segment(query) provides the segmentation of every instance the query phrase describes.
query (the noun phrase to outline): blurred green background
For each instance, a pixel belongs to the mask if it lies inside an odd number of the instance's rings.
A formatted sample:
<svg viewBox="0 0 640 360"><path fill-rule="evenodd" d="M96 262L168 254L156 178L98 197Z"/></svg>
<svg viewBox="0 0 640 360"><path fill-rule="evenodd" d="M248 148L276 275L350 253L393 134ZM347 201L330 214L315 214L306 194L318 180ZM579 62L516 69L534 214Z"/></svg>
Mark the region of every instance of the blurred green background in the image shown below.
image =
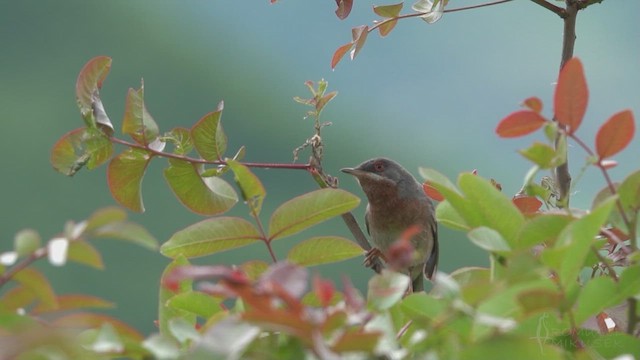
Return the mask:
<svg viewBox="0 0 640 360"><path fill-rule="evenodd" d="M345 60L332 72L329 65L333 50L350 40L352 27L369 23L376 18L368 1L356 1L351 17L344 21L336 19L334 0L282 1L270 6L269 1L37 1L0 1L0 118L3 136L0 142L0 251L11 250L14 234L22 228L36 228L47 240L61 230L66 220L82 220L98 208L115 204L106 185L105 166L90 172L84 170L71 179L53 171L49 163L49 149L61 135L83 125L74 99L74 82L84 62L99 54L113 57L113 68L103 87L102 98L111 120L119 127L127 89L145 81L146 106L164 131L192 124L224 100L223 124L233 153L240 145L247 145L247 161L290 162L292 150L312 134L311 120L302 118L307 109L291 100L294 95L307 96L303 81L324 78L340 93L322 115L334 125L324 130L326 171L340 177L342 187L362 196L354 181L337 170L381 154L397 160L417 175L418 166L433 167L453 178L460 172L477 169L480 175L498 180L507 194L516 193L529 166L515 151L532 142L532 137L516 140L499 140L494 133L495 124L531 95L544 99L548 116L560 57L562 20L528 0L448 15L432 26L417 19L402 20L386 40L373 33L355 62ZM616 0L593 6L579 15L575 53L584 63L592 97L580 136L590 144L599 125L613 113L628 107L640 114L640 28L637 21L640 1ZM70 264L61 268L39 264L59 293L91 293L118 303L118 308L110 312L147 334L154 331L159 275L169 260L160 255L123 242L101 240L96 244L105 257L105 272ZM181 206L166 185L161 173L167 162L156 159L148 170L142 187L147 213L131 215L163 243L176 231L202 219ZM317 188L307 173L292 171L256 170L268 190L263 216L266 222L271 211L286 199ZM467 241L461 232L441 230L441 271L449 272L464 266L487 264L486 256ZM371 273L360 265L362 258L311 270L338 280L340 274L348 273L362 290ZM269 259L263 245L256 245L201 259L200 263L238 264L250 259ZM316 233L350 236L341 221L335 219L309 231L274 244L281 259L293 244ZM575 184L573 206L588 207L595 192L605 184L593 169ZM612 173L616 180L640 166L638 140L616 159L621 163ZM570 149L574 179L583 167L585 154L575 147ZM246 217L247 209L240 203L230 214ZM451 8L479 2L450 1ZM361 220L365 203L355 213Z"/></svg>

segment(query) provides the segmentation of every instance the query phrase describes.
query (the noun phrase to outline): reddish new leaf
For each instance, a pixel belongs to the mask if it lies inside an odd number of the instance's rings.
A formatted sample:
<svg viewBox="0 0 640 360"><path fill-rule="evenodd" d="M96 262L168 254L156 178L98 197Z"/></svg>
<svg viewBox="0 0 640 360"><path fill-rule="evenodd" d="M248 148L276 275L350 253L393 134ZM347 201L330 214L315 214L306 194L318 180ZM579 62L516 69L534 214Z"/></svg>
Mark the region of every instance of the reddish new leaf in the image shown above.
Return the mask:
<svg viewBox="0 0 640 360"><path fill-rule="evenodd" d="M541 128L547 120L537 112L529 110L522 110L513 113L501 120L496 129L496 133L501 137L506 138L520 137L521 136L527 135Z"/></svg>
<svg viewBox="0 0 640 360"><path fill-rule="evenodd" d="M427 181L423 184L423 189L427 196L432 199L439 202L444 200L444 196L435 188Z"/></svg>
<svg viewBox="0 0 640 360"><path fill-rule="evenodd" d="M524 214L533 214L537 212L540 208L542 206L542 202L534 196L528 196L517 196L512 199L513 204Z"/></svg>
<svg viewBox="0 0 640 360"><path fill-rule="evenodd" d="M111 58L104 56L98 56L88 61L81 70L76 81L76 96L79 107L84 119L93 111L94 99L97 99L98 91L102 86L104 80L109 73L112 61Z"/></svg>
<svg viewBox="0 0 640 360"><path fill-rule="evenodd" d="M377 6L373 6L373 11L378 15L385 18L390 18L397 17L402 9L403 7L403 2L398 3L390 5Z"/></svg>
<svg viewBox="0 0 640 360"><path fill-rule="evenodd" d="M336 50L333 55L331 63L331 69L334 69L347 52L353 47L354 43L350 41L350 43L343 45Z"/></svg>
<svg viewBox="0 0 640 360"><path fill-rule="evenodd" d="M313 285L314 291L319 300L323 307L328 307L335 292L335 289L333 284L330 280L324 279L317 275L313 278Z"/></svg>
<svg viewBox="0 0 640 360"><path fill-rule="evenodd" d="M386 21L379 26L378 28L380 35L380 36L384 37L388 35L395 27L397 23L397 20L389 20L391 21Z"/></svg>
<svg viewBox="0 0 640 360"><path fill-rule="evenodd" d="M338 18L342 20L346 18L347 18L351 11L353 3L353 0L336 0L337 8L335 12Z"/></svg>
<svg viewBox="0 0 640 360"><path fill-rule="evenodd" d="M635 129L633 114L630 110L625 110L610 117L600 128L596 136L596 152L600 159L601 160L612 156L625 148L633 138Z"/></svg>
<svg viewBox="0 0 640 360"><path fill-rule="evenodd" d="M536 112L539 113L542 111L543 105L542 101L537 97L531 97L524 100L523 105L531 110Z"/></svg>
<svg viewBox="0 0 640 360"><path fill-rule="evenodd" d="M588 90L583 68L581 61L575 57L566 62L560 72L554 96L554 111L556 120L562 125L564 125L569 134L573 134L577 130L581 123L585 113L588 102Z"/></svg>

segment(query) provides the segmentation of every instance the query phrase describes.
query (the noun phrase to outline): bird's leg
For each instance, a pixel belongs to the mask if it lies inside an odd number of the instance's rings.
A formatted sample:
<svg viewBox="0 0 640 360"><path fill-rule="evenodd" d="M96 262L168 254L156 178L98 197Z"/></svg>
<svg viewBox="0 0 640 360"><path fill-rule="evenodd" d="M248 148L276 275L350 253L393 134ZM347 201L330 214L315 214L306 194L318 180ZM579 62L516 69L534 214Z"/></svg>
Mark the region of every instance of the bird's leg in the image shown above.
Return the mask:
<svg viewBox="0 0 640 360"><path fill-rule="evenodd" d="M375 266L376 264L376 259L381 259L387 262L387 261L386 257L382 251L377 248L373 247L371 249L367 251L366 256L365 254L364 264L366 267L371 268Z"/></svg>

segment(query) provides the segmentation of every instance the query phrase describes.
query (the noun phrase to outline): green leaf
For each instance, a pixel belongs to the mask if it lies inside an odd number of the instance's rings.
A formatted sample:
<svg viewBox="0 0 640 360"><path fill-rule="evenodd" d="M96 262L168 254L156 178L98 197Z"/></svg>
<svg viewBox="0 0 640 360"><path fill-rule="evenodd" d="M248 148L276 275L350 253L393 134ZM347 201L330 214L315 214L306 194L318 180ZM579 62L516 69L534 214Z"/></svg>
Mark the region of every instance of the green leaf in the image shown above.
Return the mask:
<svg viewBox="0 0 640 360"><path fill-rule="evenodd" d="M90 232L97 228L113 223L121 222L127 219L127 215L126 211L119 207L112 206L110 207L106 207L95 211L87 220L85 232Z"/></svg>
<svg viewBox="0 0 640 360"><path fill-rule="evenodd" d="M466 231L470 230L470 227L465 220L451 204L451 203L445 200L445 201L439 203L436 208L436 219L438 223L446 226L451 228L455 230L461 230Z"/></svg>
<svg viewBox="0 0 640 360"><path fill-rule="evenodd" d="M618 192L620 201L625 209L626 210L630 210L636 212L640 209L640 170L637 170L626 177L623 181L618 188Z"/></svg>
<svg viewBox="0 0 640 360"><path fill-rule="evenodd" d="M222 160L227 146L227 139L224 133L220 119L222 114L224 103L221 101L218 105L216 111L207 114L198 121L191 129L191 137L198 153L205 159L211 161Z"/></svg>
<svg viewBox="0 0 640 360"><path fill-rule="evenodd" d="M324 236L320 237L315 237L301 242L294 246L289 252L287 256L287 260L292 263L303 266L312 266L322 264L337 262L363 255L364 253L363 249L354 242L342 237L332 236Z"/></svg>
<svg viewBox="0 0 640 360"><path fill-rule="evenodd" d="M23 229L16 234L14 238L14 249L19 257L25 256L31 254L41 246L41 238L38 232L32 229Z"/></svg>
<svg viewBox="0 0 640 360"><path fill-rule="evenodd" d="M443 315L445 311L449 309L449 304L443 299L436 298L425 293L421 292L419 293L415 293L408 296L402 301L401 305L402 309L409 317L414 318L422 317L433 320Z"/></svg>
<svg viewBox="0 0 640 360"><path fill-rule="evenodd" d="M258 216L261 210L262 204L266 194L265 189L259 178L244 165L232 159L226 159L227 164L232 170L234 174L236 183L237 183L241 190L243 199L251 209L251 213L255 216Z"/></svg>
<svg viewBox="0 0 640 360"><path fill-rule="evenodd" d="M145 228L138 224L126 221L118 221L120 222L115 222L104 225L94 230L92 235L96 237L111 238L127 241L142 246L151 250L156 250L158 247L158 242Z"/></svg>
<svg viewBox="0 0 640 360"><path fill-rule="evenodd" d="M554 167L556 167L564 162L564 158L561 154L557 154L556 150L547 144L536 142L529 147L529 148L519 151L523 156L537 165L542 169L548 169Z"/></svg>
<svg viewBox="0 0 640 360"><path fill-rule="evenodd" d="M195 341L200 339L200 335L193 324L181 318L174 318L169 321L169 328L172 334L181 344L185 344L189 341Z"/></svg>
<svg viewBox="0 0 640 360"><path fill-rule="evenodd" d="M623 298L638 296L640 293L640 265L635 265L625 268L622 272L620 276L619 286L620 300L625 299Z"/></svg>
<svg viewBox="0 0 640 360"><path fill-rule="evenodd" d="M403 2L395 4L380 6L374 6L373 9L374 13L375 13L380 16L386 18L390 18L398 16L403 7Z"/></svg>
<svg viewBox="0 0 640 360"><path fill-rule="evenodd" d="M206 293L195 291L187 291L177 294L170 298L167 302L168 307L185 311L189 313L194 314L203 318L208 319L223 309L220 307L221 301Z"/></svg>
<svg viewBox="0 0 640 360"><path fill-rule="evenodd" d="M55 170L71 177L85 165L90 169L97 167L109 159L112 155L113 147L107 136L103 135L98 129L80 128L72 131L62 136L54 145L51 151L50 161Z"/></svg>
<svg viewBox="0 0 640 360"><path fill-rule="evenodd" d="M238 198L232 187L224 180L218 177L201 177L195 165L182 160L170 159L170 166L164 171L164 175L172 190L184 206L196 213L203 215L216 215L227 211L237 202Z"/></svg>
<svg viewBox="0 0 640 360"><path fill-rule="evenodd" d="M368 285L367 301L368 305L378 310L384 310L391 307L400 301L407 290L411 281L409 276L384 269L381 274L377 274L369 280Z"/></svg>
<svg viewBox="0 0 640 360"><path fill-rule="evenodd" d="M90 308L99 309L115 308L115 304L98 297L80 294L67 294L58 296L57 299L58 307L54 310L58 312ZM39 314L48 312L52 309L47 309L42 306L42 304L40 304L32 310L34 314Z"/></svg>
<svg viewBox="0 0 640 360"><path fill-rule="evenodd" d="M351 60L355 59L364 45L366 41L368 35L369 27L365 25L364 25L352 28L352 38L355 45L351 53Z"/></svg>
<svg viewBox="0 0 640 360"><path fill-rule="evenodd" d="M101 89L103 83L110 70L112 61L111 58L104 56L98 56L88 61L84 66L80 72L76 82L76 97L78 106L82 116L88 127L95 128L97 123L102 125L113 131L113 127L104 112L102 104L99 97L99 89ZM102 119L96 119L101 114L105 115Z"/></svg>
<svg viewBox="0 0 640 360"><path fill-rule="evenodd" d="M563 230L553 249L558 249L566 248L566 258L562 260L557 269L559 273L562 284L566 286L570 283L574 282L584 265L585 260L598 233L601 227L607 219L615 203L616 198L612 197L605 201L591 212L580 219L572 223ZM545 252L552 249L548 249L543 252L542 257L544 263L545 258Z"/></svg>
<svg viewBox="0 0 640 360"><path fill-rule="evenodd" d="M122 132L130 136L139 144L144 145L148 145L154 142L158 137L159 133L159 129L156 123L148 112L144 103L144 83L139 90L129 89L126 100L125 107L125 112L122 127Z"/></svg>
<svg viewBox="0 0 640 360"><path fill-rule="evenodd" d="M240 265L241 270L252 280L256 280L269 268L269 264L263 261L259 260L252 260L244 263Z"/></svg>
<svg viewBox="0 0 640 360"><path fill-rule="evenodd" d="M69 243L69 247L67 251L67 259L74 262L92 267L100 270L104 269L104 265L102 257L95 247L89 243L85 241L73 241Z"/></svg>
<svg viewBox="0 0 640 360"><path fill-rule="evenodd" d="M90 349L98 353L119 353L124 351L124 345L122 340L119 336L114 328L111 324L107 322L102 325L97 333L95 341L90 345Z"/></svg>
<svg viewBox="0 0 640 360"><path fill-rule="evenodd" d="M475 244L481 248L488 251L498 253L503 253L511 251L510 246L498 232L490 228L484 227L480 227L472 230L467 234L470 240Z"/></svg>
<svg viewBox="0 0 640 360"><path fill-rule="evenodd" d="M340 189L326 188L310 192L294 198L283 204L274 211L269 223L269 240L290 236L330 218L347 212L358 206L360 199L356 196L346 191Z"/></svg>
<svg viewBox="0 0 640 360"><path fill-rule="evenodd" d="M84 312L74 312L60 317L51 322L51 325L57 328L66 328L79 329L98 328L108 323L116 329L119 335L127 340L134 342L138 342L142 341L143 337L136 329L125 323L108 315Z"/></svg>
<svg viewBox="0 0 640 360"><path fill-rule="evenodd" d="M545 243L549 245L553 244L563 229L574 220L570 215L549 214L544 214L535 217L524 224L515 243L515 249L521 249L528 248L538 244Z"/></svg>
<svg viewBox="0 0 640 360"><path fill-rule="evenodd" d="M184 310L173 307L167 305L170 299L179 294L190 292L192 291L192 285L193 281L189 279L182 280L179 284L175 292L171 289L169 289L164 286L166 277L177 267L190 265L189 261L184 256L177 256L164 270L161 276L160 282L162 285L159 290L159 315L158 320L160 333L165 336L173 338L169 328L169 321L174 318L179 317L184 318L194 325L195 325L196 317L195 315Z"/></svg>
<svg viewBox="0 0 640 360"><path fill-rule="evenodd" d="M601 276L592 279L587 282L583 288L577 300L574 315L575 321L577 326L581 325L589 318L596 315L600 312L609 307L616 305L618 300L615 296L617 285L610 277Z"/></svg>
<svg viewBox="0 0 640 360"><path fill-rule="evenodd" d="M630 354L640 354L640 339L628 334L620 332L613 332L597 338L595 338L593 342L589 344L589 347L594 350L605 359L623 359Z"/></svg>
<svg viewBox="0 0 640 360"><path fill-rule="evenodd" d="M495 188L495 186L488 181L478 176L468 173L460 175L458 182L460 187L472 208L471 210L482 217L481 223L475 226L485 226L493 229L500 233L510 246L515 245L515 240L524 222L524 216L512 202L508 197Z"/></svg>
<svg viewBox="0 0 640 360"><path fill-rule="evenodd" d="M0 304L3 311L3 315L5 315L4 311L9 312L16 312L19 308L25 309L35 301L36 297L34 293L28 288L24 286L15 286L8 290L3 293L0 299ZM2 322L6 319L2 318ZM4 325L3 328L7 328Z"/></svg>
<svg viewBox="0 0 640 360"><path fill-rule="evenodd" d="M174 258L181 255L190 258L203 256L239 247L245 246L254 242L261 238L260 232L249 222L241 218L231 217L217 217L204 220L188 227L173 234L169 240L162 245L160 250L163 255Z"/></svg>
<svg viewBox="0 0 640 360"><path fill-rule="evenodd" d="M14 275L13 279L32 291L40 303L43 309L52 310L58 307L56 296L50 284L43 274L31 267L28 268L25 268L19 271Z"/></svg>
<svg viewBox="0 0 640 360"><path fill-rule="evenodd" d="M487 340L470 344L463 348L460 356L460 360L490 359L509 359L515 356L521 359L534 360L560 360L565 359L564 352L558 347L553 345L549 339L543 337L539 339L520 338L507 335L499 335L487 339Z"/></svg>
<svg viewBox="0 0 640 360"><path fill-rule="evenodd" d="M114 199L120 204L133 211L140 212L144 212L144 208L141 191L141 183L147 167L152 156L149 152L140 149L130 148L113 158L107 169L107 176L109 188Z"/></svg>

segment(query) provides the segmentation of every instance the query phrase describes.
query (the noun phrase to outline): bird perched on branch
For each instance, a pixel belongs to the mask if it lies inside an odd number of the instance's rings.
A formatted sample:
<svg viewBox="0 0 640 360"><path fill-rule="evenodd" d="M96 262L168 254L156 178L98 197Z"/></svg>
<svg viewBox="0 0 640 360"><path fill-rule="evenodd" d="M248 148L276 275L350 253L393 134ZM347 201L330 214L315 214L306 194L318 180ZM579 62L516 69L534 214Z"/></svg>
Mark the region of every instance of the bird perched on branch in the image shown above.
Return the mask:
<svg viewBox="0 0 640 360"><path fill-rule="evenodd" d="M424 275L431 280L435 273L438 261L438 251L437 224L435 220L433 205L426 195L421 184L405 169L400 165L392 160L385 158L375 158L362 163L354 168L342 168L342 172L355 176L367 197L369 202L366 209L365 218L367 230L371 237L372 244L375 248L367 254L367 259L381 253L383 258L389 251L395 241L404 238L409 241L415 250L409 260L404 262L405 269L399 269L404 271L411 277L413 292L424 290L423 279Z"/></svg>

